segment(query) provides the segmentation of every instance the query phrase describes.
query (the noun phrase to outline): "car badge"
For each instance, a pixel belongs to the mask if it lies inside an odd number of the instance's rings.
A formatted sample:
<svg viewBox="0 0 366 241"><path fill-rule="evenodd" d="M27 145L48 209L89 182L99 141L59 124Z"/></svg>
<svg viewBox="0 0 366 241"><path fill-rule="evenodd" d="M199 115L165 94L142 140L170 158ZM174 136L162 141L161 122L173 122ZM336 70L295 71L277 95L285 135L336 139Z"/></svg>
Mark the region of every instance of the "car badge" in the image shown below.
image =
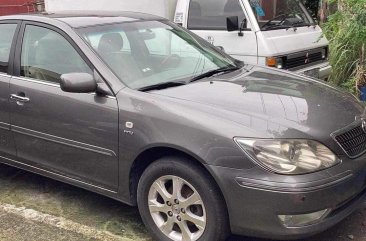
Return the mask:
<svg viewBox="0 0 366 241"><path fill-rule="evenodd" d="M132 129L134 125L133 122L126 122L125 124L126 128L131 129Z"/></svg>
<svg viewBox="0 0 366 241"><path fill-rule="evenodd" d="M366 133L366 119L362 119L362 123L361 126L364 133Z"/></svg>

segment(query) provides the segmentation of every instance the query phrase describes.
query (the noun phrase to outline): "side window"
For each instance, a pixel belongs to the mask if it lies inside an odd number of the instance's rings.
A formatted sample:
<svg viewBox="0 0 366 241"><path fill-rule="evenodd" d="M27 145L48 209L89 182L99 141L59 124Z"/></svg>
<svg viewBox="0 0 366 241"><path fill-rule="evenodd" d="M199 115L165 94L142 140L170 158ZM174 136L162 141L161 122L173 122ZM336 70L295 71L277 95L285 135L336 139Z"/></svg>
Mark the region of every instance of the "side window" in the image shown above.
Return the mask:
<svg viewBox="0 0 366 241"><path fill-rule="evenodd" d="M192 0L189 7L188 28L192 30L226 30L226 18L233 16L238 16L241 23L244 20L245 16L242 8L240 4L240 0Z"/></svg>
<svg viewBox="0 0 366 241"><path fill-rule="evenodd" d="M82 58L69 42L60 34L52 30L45 28L36 26L28 25L25 30L23 41L21 59L21 76L41 80L57 83L60 81L60 75L68 73L87 73L92 74L92 71Z"/></svg>
<svg viewBox="0 0 366 241"><path fill-rule="evenodd" d="M16 31L17 24L0 24L0 72L5 73L9 72L8 71L9 57L13 39L15 31Z"/></svg>

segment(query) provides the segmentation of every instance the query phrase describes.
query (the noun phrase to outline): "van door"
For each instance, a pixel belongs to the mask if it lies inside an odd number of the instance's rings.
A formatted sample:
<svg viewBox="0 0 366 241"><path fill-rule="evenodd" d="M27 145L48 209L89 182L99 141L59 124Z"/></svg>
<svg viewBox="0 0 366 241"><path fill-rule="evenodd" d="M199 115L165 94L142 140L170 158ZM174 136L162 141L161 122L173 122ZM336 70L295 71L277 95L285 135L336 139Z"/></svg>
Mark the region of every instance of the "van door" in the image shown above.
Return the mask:
<svg viewBox="0 0 366 241"><path fill-rule="evenodd" d="M256 35L248 16L244 10L244 6L242 0L192 0L189 4L188 18L185 26L215 46L220 46L224 48L225 52L236 58L250 63L257 64L257 44ZM243 32L243 36L239 36L237 32L228 32L227 30L226 17L238 16L240 24L245 18L247 21L247 30Z"/></svg>

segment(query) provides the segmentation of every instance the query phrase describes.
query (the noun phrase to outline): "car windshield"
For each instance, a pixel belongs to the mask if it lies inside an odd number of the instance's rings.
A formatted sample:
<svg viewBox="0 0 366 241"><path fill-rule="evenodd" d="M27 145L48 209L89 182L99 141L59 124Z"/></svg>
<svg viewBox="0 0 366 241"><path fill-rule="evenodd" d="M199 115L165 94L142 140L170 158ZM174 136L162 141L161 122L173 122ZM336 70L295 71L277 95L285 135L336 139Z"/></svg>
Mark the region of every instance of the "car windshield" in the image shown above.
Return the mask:
<svg viewBox="0 0 366 241"><path fill-rule="evenodd" d="M217 70L225 70L237 67L237 61L227 55L220 52L215 47L210 45L203 40L175 25L164 21L135 21L122 23L89 27L78 29L79 33L114 72L120 79L124 83L131 88L136 89L142 89L152 86L163 85L167 87L174 86L174 83L179 83L186 84L203 74Z"/></svg>
<svg viewBox="0 0 366 241"><path fill-rule="evenodd" d="M262 31L287 28L294 27L309 26L314 24L314 22L311 18L310 15L304 5L298 0L264 0L266 1L258 0L249 0L249 2L255 15L259 25Z"/></svg>

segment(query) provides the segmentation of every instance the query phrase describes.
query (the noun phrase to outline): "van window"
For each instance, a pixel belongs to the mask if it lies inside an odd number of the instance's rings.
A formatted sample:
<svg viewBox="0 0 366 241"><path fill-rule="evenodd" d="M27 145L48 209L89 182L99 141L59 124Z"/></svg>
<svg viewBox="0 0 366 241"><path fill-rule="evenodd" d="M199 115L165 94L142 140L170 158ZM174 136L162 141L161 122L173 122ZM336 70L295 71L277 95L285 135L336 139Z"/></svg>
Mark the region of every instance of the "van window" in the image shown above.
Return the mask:
<svg viewBox="0 0 366 241"><path fill-rule="evenodd" d="M241 0L193 0L190 4L189 9L188 24L188 28L192 30L226 30L226 17L238 16L241 23L245 18L244 12L239 1Z"/></svg>
<svg viewBox="0 0 366 241"><path fill-rule="evenodd" d="M1 31L0 38L0 72L5 73L9 72L8 71L8 66L10 51L12 44L12 42L17 25L15 24L0 24L0 33Z"/></svg>

